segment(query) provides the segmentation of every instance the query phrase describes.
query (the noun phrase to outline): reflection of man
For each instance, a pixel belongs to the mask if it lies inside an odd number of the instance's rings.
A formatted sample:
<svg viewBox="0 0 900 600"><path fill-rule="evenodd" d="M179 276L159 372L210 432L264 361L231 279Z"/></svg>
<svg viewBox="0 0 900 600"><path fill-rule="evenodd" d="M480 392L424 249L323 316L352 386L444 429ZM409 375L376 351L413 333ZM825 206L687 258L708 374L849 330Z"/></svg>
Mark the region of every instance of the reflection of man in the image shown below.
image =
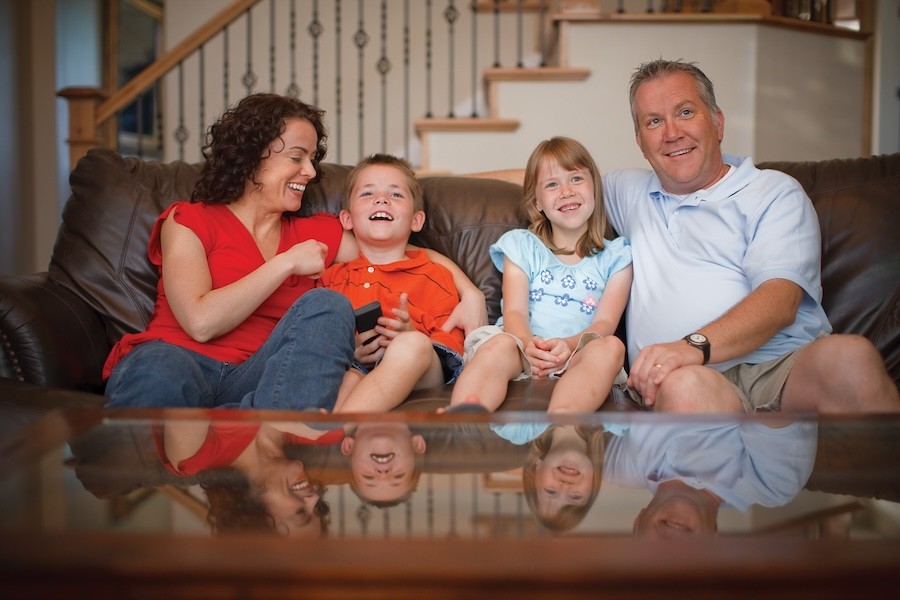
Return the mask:
<svg viewBox="0 0 900 600"><path fill-rule="evenodd" d="M622 435L611 438L607 443L603 476L607 481L626 487L647 487L655 496L636 518L634 528L635 534L662 537L674 537L692 535L711 535L717 531L716 520L720 506L730 506L745 512L753 504L772 507L786 504L802 489L811 474L816 454L816 424L808 422L792 422L780 428L764 421L731 423L715 422L646 423L632 424Z"/></svg>

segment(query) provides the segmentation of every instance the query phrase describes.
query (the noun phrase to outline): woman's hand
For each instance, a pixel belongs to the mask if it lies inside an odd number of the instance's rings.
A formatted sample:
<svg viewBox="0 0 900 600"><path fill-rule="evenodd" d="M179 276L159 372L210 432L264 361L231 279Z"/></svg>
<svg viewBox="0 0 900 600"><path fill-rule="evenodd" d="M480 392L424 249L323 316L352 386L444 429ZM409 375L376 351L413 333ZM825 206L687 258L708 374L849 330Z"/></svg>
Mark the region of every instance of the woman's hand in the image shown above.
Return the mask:
<svg viewBox="0 0 900 600"><path fill-rule="evenodd" d="M300 275L309 277L313 279L320 277L326 266L325 264L328 248L325 244L319 241L310 239L296 244L278 256L289 263L290 272L294 275Z"/></svg>
<svg viewBox="0 0 900 600"><path fill-rule="evenodd" d="M461 294L460 300L447 319L442 327L443 332L449 332L456 328L460 328L467 335L477 328L487 324L488 320L484 294L477 288L473 288Z"/></svg>

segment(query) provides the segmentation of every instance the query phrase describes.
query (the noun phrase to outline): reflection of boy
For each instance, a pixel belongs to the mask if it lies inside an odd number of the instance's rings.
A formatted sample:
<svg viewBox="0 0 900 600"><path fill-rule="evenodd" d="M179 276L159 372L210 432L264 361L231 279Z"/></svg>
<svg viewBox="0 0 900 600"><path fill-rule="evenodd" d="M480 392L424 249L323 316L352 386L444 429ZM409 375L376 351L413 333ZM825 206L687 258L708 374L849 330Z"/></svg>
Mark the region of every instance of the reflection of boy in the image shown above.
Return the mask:
<svg viewBox="0 0 900 600"><path fill-rule="evenodd" d="M442 328L460 299L450 272L430 259L422 249L408 250L410 232L421 230L425 219L422 191L409 165L403 160L388 155L375 155L363 160L348 176L341 221L345 229L353 231L360 251L359 259L332 266L322 274L320 285L345 294L356 309L374 301L380 302L383 313L375 330L358 333L353 367L345 377L333 412L387 411L399 405L414 389L437 386L454 381L462 367L463 332L457 328L445 333Z"/></svg>
<svg viewBox="0 0 900 600"><path fill-rule="evenodd" d="M351 489L363 500L379 507L389 507L405 501L415 490L422 471L421 459L426 449L426 443L422 435L413 433L406 423L362 422L353 427L349 427L346 435L341 443L341 452L351 458Z"/></svg>

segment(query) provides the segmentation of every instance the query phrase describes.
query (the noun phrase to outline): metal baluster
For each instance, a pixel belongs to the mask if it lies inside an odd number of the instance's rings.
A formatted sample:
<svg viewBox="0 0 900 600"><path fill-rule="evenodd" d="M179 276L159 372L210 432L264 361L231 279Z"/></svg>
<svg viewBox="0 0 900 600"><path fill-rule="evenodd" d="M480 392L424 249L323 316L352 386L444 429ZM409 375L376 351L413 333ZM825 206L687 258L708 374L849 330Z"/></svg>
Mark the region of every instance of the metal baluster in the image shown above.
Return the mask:
<svg viewBox="0 0 900 600"><path fill-rule="evenodd" d="M201 147L205 141L205 132L206 132L205 117L205 43L199 47L199 53L198 57L199 61L199 85L198 101L199 127L198 140Z"/></svg>
<svg viewBox="0 0 900 600"><path fill-rule="evenodd" d="M275 9L274 0L270 0L269 23L269 37L270 39L269 56L270 92L275 94L275 42L276 38L275 23Z"/></svg>
<svg viewBox="0 0 900 600"><path fill-rule="evenodd" d="M346 535L346 521L345 514L346 510L345 491L344 486L338 486L338 530L339 538L344 538Z"/></svg>
<svg viewBox="0 0 900 600"><path fill-rule="evenodd" d="M403 78L404 82L403 87L403 92L404 96L403 100L404 108L403 127L404 135L403 139L404 157L409 161L410 157L409 141L410 137L410 35L409 0L404 0L403 41L403 61L404 67Z"/></svg>
<svg viewBox="0 0 900 600"><path fill-rule="evenodd" d="M494 19L494 62L493 66L498 69L501 65L500 60L500 0L494 0L494 9L493 13Z"/></svg>
<svg viewBox="0 0 900 600"><path fill-rule="evenodd" d="M428 538L431 539L434 537L434 499L433 478L433 474L429 473L427 476L427 494L426 498L427 516L427 522Z"/></svg>
<svg viewBox="0 0 900 600"><path fill-rule="evenodd" d="M341 57L341 0L335 0L335 90L335 140L337 148L337 156L336 160L338 164L342 163L341 125L342 120Z"/></svg>
<svg viewBox="0 0 900 600"><path fill-rule="evenodd" d="M390 511L387 509L381 509L382 516L383 536L386 540L390 538Z"/></svg>
<svg viewBox="0 0 900 600"><path fill-rule="evenodd" d="M539 6L539 18L541 59L540 66L543 67L547 66L547 30L546 25L547 11L546 0L541 0Z"/></svg>
<svg viewBox="0 0 900 600"><path fill-rule="evenodd" d="M405 515L406 535L407 538L413 538L412 513L412 503L410 499L409 499L404 502Z"/></svg>
<svg viewBox="0 0 900 600"><path fill-rule="evenodd" d="M432 105L432 21L431 16L432 0L426 0L426 70L426 117L430 118L433 116Z"/></svg>
<svg viewBox="0 0 900 600"><path fill-rule="evenodd" d="M653 4L653 0L648 0L646 12L649 13L653 13L654 11Z"/></svg>
<svg viewBox="0 0 900 600"><path fill-rule="evenodd" d="M477 0L473 0L470 4L471 8L471 19L472 23L471 34L472 42L471 87L472 106L471 117L476 118L478 115L477 105L478 91L479 90L478 79L479 71L477 57Z"/></svg>
<svg viewBox="0 0 900 600"><path fill-rule="evenodd" d="M357 513L357 518L360 524L361 531L362 535L361 537L366 538L368 533L368 523L370 519L371 515L371 510L369 506L364 504L358 508Z"/></svg>
<svg viewBox="0 0 900 600"><path fill-rule="evenodd" d="M448 79L449 107L448 116L454 119L455 87L455 23L459 16L459 12L455 5L455 0L450 0L448 5L443 14L448 26Z"/></svg>
<svg viewBox="0 0 900 600"><path fill-rule="evenodd" d="M675 0L674 3L673 12L678 13L682 12L682 4L683 4L682 0Z"/></svg>
<svg viewBox="0 0 900 600"><path fill-rule="evenodd" d="M523 56L523 0L517 0L516 28L517 30L516 34L517 48L517 67L522 68L524 67Z"/></svg>
<svg viewBox="0 0 900 600"><path fill-rule="evenodd" d="M390 71L392 66L387 54L387 7L386 0L382 0L381 5L381 56L377 64L377 69L381 77L381 90L382 108L381 131L382 140L381 149L382 153L387 153L387 123L388 119L387 108L387 75Z"/></svg>
<svg viewBox="0 0 900 600"><path fill-rule="evenodd" d="M247 25L246 34L246 41L247 55L246 70L242 78L242 83L245 88L245 95L251 94L257 81L257 77L253 71L252 62L252 16L249 8L246 12L246 21Z"/></svg>
<svg viewBox="0 0 900 600"><path fill-rule="evenodd" d="M323 31L323 27L319 19L318 0L314 0L312 16L310 23L308 27L308 31L313 39L312 44L312 72L313 94L313 102L317 107L319 104L319 38Z"/></svg>
<svg viewBox="0 0 900 600"><path fill-rule="evenodd" d="M286 90L286 95L296 98L300 97L301 91L296 78L296 62L297 58L296 27L297 22L296 9L296 0L291 0L290 12L289 35L290 57L290 82Z"/></svg>
<svg viewBox="0 0 900 600"><path fill-rule="evenodd" d="M229 31L227 27L223 31L223 106L227 109L229 105Z"/></svg>
<svg viewBox="0 0 900 600"><path fill-rule="evenodd" d="M365 30L363 0L358 0L358 28L353 37L353 40L358 50L358 71L357 94L358 130L358 155L361 159L364 155L364 102L365 98L364 93L364 48L368 43L369 37Z"/></svg>
<svg viewBox="0 0 900 600"><path fill-rule="evenodd" d="M621 14L625 12L624 5L624 0L618 0L617 4L617 8L616 12Z"/></svg>
<svg viewBox="0 0 900 600"><path fill-rule="evenodd" d="M179 62L177 69L178 91L178 126L174 133L174 139L178 142L179 152L179 159L184 161L184 144L190 135L184 124L184 90L183 67L183 62Z"/></svg>
<svg viewBox="0 0 900 600"><path fill-rule="evenodd" d="M471 487L472 491L472 501L471 516L470 520L472 524L472 538L474 539L478 537L478 530L476 520L478 514L479 482L480 484L478 473L472 473L471 477L472 481Z"/></svg>

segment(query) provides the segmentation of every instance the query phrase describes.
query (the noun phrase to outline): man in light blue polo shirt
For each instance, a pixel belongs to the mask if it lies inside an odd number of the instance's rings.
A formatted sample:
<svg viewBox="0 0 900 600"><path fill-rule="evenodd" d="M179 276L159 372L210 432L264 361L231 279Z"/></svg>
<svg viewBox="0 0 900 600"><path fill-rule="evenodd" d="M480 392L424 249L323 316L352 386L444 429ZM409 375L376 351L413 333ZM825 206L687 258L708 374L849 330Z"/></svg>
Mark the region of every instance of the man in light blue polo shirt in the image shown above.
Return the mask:
<svg viewBox="0 0 900 600"><path fill-rule="evenodd" d="M784 410L830 412L875 412L900 410L898 392L873 344L859 335L833 335L822 306L820 236L815 210L799 183L784 173L756 169L751 159L723 155L719 147L724 135L724 116L716 102L711 81L695 66L688 62L657 60L641 65L631 78L630 101L637 142L653 170L616 170L602 178L609 217L617 232L631 240L634 259L634 282L626 315L630 369L629 385L641 395L645 405L659 410L683 412Z"/></svg>

